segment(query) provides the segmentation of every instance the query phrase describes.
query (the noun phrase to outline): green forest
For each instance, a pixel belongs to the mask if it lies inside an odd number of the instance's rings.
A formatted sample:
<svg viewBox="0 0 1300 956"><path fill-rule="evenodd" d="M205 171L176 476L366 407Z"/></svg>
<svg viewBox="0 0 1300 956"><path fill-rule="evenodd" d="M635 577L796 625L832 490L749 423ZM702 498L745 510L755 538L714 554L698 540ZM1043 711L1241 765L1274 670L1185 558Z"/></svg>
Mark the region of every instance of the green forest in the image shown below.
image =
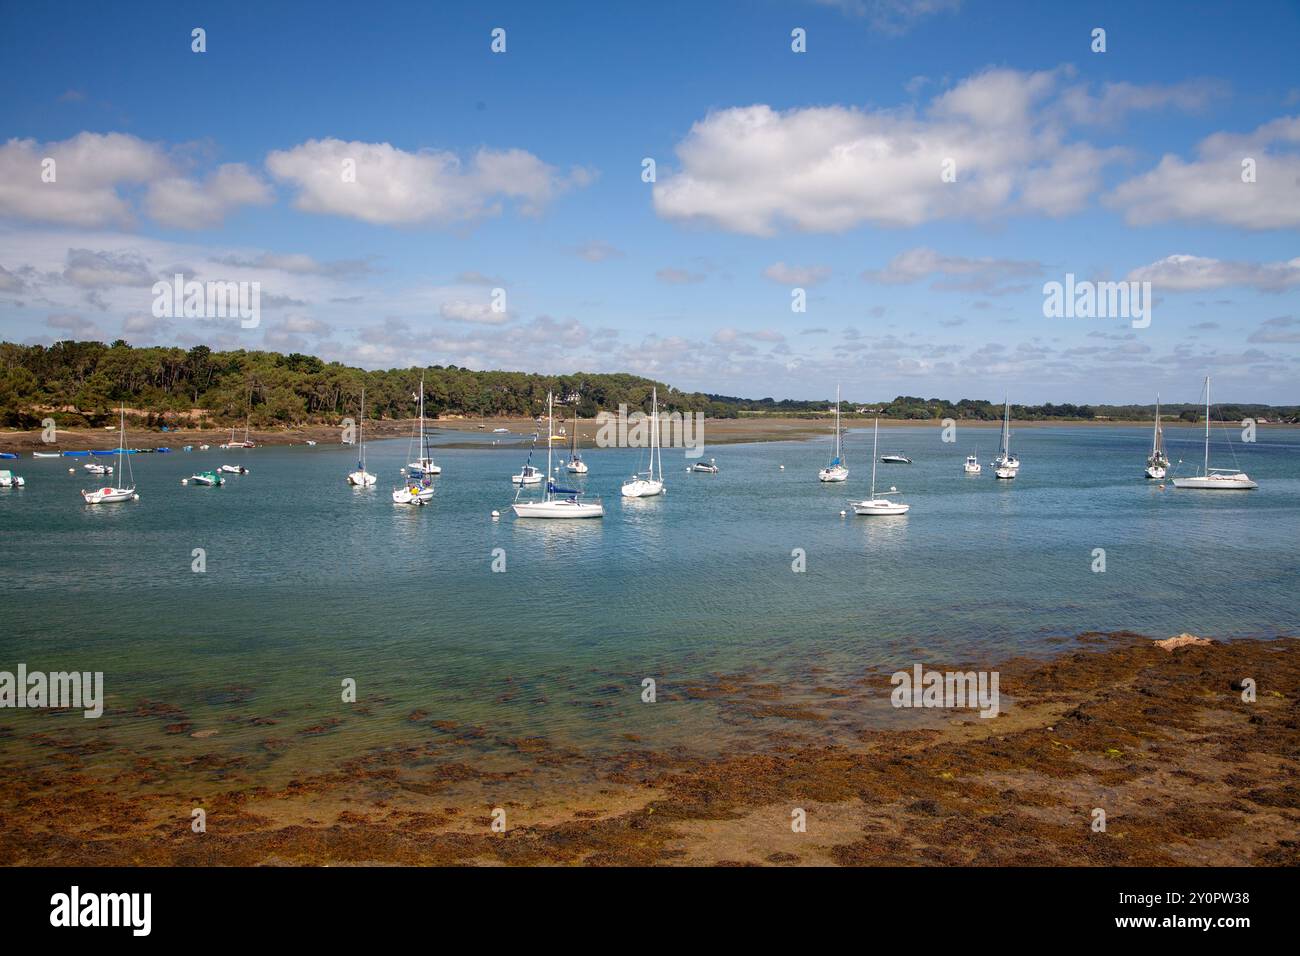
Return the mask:
<svg viewBox="0 0 1300 956"><path fill-rule="evenodd" d="M668 384L625 373L583 373L548 375L508 371L479 371L451 366L367 371L301 354L243 350L219 352L202 345L187 349L159 347L135 348L120 340L113 343L62 341L49 346L0 343L0 425L31 429L50 416L63 428L103 424L122 404L145 426L251 424L259 428L333 422L358 412L362 387L366 390L367 419L406 419L414 416L420 375L425 375L426 410L429 415L534 416L544 411L548 390L564 401L578 398L578 414L589 418L623 404L648 411L652 388L658 387L660 405L670 411L699 411L712 418L770 415L801 417L826 415L833 402L759 399L679 391ZM995 402L899 396L888 402L843 401L844 414L918 420L998 420L1003 407ZM1013 417L1022 420L1150 420L1154 406L1048 405L1012 405ZM1296 422L1300 408L1226 404L1214 406L1213 418L1229 421L1249 417ZM1195 405L1168 405L1165 414L1196 422L1201 414Z"/></svg>

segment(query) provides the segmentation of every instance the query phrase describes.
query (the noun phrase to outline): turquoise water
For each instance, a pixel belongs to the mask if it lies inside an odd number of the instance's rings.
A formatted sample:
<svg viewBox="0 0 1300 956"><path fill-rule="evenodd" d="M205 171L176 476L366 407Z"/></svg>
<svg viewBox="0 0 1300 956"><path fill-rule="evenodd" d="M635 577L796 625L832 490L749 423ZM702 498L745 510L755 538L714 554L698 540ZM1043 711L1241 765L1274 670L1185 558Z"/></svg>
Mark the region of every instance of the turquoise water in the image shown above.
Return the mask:
<svg viewBox="0 0 1300 956"><path fill-rule="evenodd" d="M1183 631L1225 637L1296 633L1298 622L1296 534L1300 524L1300 430L1270 429L1235 454L1261 488L1246 494L1164 489L1141 478L1149 432L1141 427L1023 428L1015 436L1023 471L1015 482L996 481L989 466L997 431L968 428L949 446L934 426L884 430L880 452L904 451L915 464L879 466L880 488L897 485L913 509L906 517L840 517L850 497L866 497L870 475L870 432L852 431L846 451L852 477L841 486L816 481L831 441L714 446L720 475L688 474L680 449L665 454L666 496L625 502L617 487L637 466L637 451L590 449L588 490L605 498L603 521L516 521L508 508L525 451L489 447L440 449L436 497L424 509L393 505L389 493L409 450L405 440L371 443L368 467L381 478L376 489L356 490L344 484L354 456L347 448L299 446L134 456L139 503L83 506L77 490L97 485L73 459L13 461L28 487L0 492L4 556L0 668L104 670L112 708L130 711L142 698L179 705L197 728L219 725L226 746L252 746L267 731L240 725L242 717L274 714L284 734L340 712L340 680L352 677L377 716L361 725L348 716L330 747L298 755L321 763L404 734L409 712L486 729L485 750L497 739L540 736L579 748L616 747L631 731L651 745L697 744L729 731L723 712L683 691L712 674L745 674L793 688L847 681L914 662L996 662L1016 653L1051 653L1050 638L1090 630L1133 629L1161 637ZM229 461L251 467L219 488L182 487L181 477ZM1170 457L1200 461L1200 432L1170 428ZM640 681L657 680L661 705L640 705ZM981 478L963 475L962 460L973 449L986 465ZM206 550L206 573L191 571L194 548ZM792 572L793 549L806 552L806 573ZM129 718L115 723L120 741L137 732ZM493 549L504 549L506 572L492 572ZM1095 548L1105 549L1106 572L1092 572ZM24 718L9 710L0 725Z"/></svg>

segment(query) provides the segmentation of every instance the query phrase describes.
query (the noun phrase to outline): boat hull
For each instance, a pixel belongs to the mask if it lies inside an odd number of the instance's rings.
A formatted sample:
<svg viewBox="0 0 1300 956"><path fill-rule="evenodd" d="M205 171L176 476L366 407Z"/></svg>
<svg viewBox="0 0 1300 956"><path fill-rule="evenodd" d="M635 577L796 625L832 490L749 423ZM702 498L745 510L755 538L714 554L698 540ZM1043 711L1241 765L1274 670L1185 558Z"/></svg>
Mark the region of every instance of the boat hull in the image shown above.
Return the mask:
<svg viewBox="0 0 1300 956"><path fill-rule="evenodd" d="M621 488L622 496L628 498L641 498L657 496L663 494L663 483L657 480L637 479L626 483Z"/></svg>
<svg viewBox="0 0 1300 956"><path fill-rule="evenodd" d="M819 481L827 483L842 482L846 480L849 473L847 468L838 467L826 468L819 471L818 477Z"/></svg>
<svg viewBox="0 0 1300 956"><path fill-rule="evenodd" d="M600 518L604 516L604 509L602 504L594 502L584 502L564 499L538 502L522 502L513 504L512 509L517 517L524 518L553 519L579 519Z"/></svg>
<svg viewBox="0 0 1300 956"><path fill-rule="evenodd" d="M855 514L863 516L885 516L906 514L910 508L910 505L892 502L885 499L874 499L851 503Z"/></svg>
<svg viewBox="0 0 1300 956"><path fill-rule="evenodd" d="M137 497L134 489L103 488L90 492L82 491L83 499L89 504L113 503L131 500Z"/></svg>
<svg viewBox="0 0 1300 956"><path fill-rule="evenodd" d="M1177 478L1172 481L1176 488L1184 488L1206 490L1253 490L1258 488L1258 484L1244 475L1218 477L1214 476L1202 477Z"/></svg>
<svg viewBox="0 0 1300 956"><path fill-rule="evenodd" d="M399 504L420 504L431 500L434 495L433 488L427 489L398 489L392 493L393 502Z"/></svg>
<svg viewBox="0 0 1300 956"><path fill-rule="evenodd" d="M1167 474L1166 468L1158 466L1148 466L1145 471L1146 478L1158 480L1166 478Z"/></svg>
<svg viewBox="0 0 1300 956"><path fill-rule="evenodd" d="M375 485L378 478L374 475L364 471L355 471L347 476L347 482L354 487L370 487Z"/></svg>

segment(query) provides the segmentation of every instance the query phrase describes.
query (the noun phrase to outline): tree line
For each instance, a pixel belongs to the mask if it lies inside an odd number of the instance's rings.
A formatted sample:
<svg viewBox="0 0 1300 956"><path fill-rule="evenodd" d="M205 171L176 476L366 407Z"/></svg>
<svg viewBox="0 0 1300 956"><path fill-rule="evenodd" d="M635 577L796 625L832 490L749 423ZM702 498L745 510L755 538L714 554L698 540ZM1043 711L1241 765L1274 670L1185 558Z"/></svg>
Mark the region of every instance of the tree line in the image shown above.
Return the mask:
<svg viewBox="0 0 1300 956"><path fill-rule="evenodd" d="M833 402L759 399L680 391L667 384L627 373L585 373L550 375L508 371L478 371L450 365L369 371L298 353L258 351L215 351L206 346L136 348L119 339L110 345L89 341L61 341L49 346L0 343L0 424L29 429L50 416L62 427L96 426L111 419L121 404L146 425L230 425L247 421L259 428L328 422L359 413L362 387L366 393L367 419L407 419L417 415L419 380L424 374L427 415L535 416L544 412L548 391L567 403L576 398L578 415L588 418L623 405L648 412L655 388L665 411L700 412L711 418L764 415L825 416ZM943 399L900 396L886 403L841 403L843 414L918 420L998 420L1002 414L1002 404L966 398L954 403ZM1023 420L1150 420L1154 406L1048 405L1012 405L1013 417ZM1223 404L1212 411L1215 419L1236 420L1246 417L1296 421L1300 408ZM1200 420L1197 406L1171 404L1164 413L1190 421Z"/></svg>

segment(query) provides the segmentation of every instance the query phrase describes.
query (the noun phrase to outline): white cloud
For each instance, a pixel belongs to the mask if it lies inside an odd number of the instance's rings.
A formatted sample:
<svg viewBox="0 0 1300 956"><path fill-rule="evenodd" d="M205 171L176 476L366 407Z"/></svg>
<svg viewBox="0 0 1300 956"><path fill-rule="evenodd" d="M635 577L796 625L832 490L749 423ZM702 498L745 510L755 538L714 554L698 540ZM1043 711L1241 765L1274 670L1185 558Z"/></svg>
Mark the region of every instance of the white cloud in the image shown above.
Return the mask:
<svg viewBox="0 0 1300 956"><path fill-rule="evenodd" d="M470 221L500 213L505 200L514 201L525 214L536 214L568 187L585 185L592 177L587 170L573 169L567 177L532 154L520 149L496 150L480 149L466 164L452 152L432 150L406 151L385 143L347 142L332 138L308 141L288 150L271 152L265 164L274 177L297 186L296 207L307 212L345 216L373 224L406 225L425 223L445 224ZM355 163L355 182L345 182L344 167L348 159Z"/></svg>
<svg viewBox="0 0 1300 956"><path fill-rule="evenodd" d="M1300 319L1290 316L1280 316L1265 321L1249 336L1248 341L1252 343L1280 344L1285 343L1300 343Z"/></svg>
<svg viewBox="0 0 1300 956"><path fill-rule="evenodd" d="M763 276L775 282L785 285L808 287L815 285L830 277L832 271L830 267L818 265L812 266L789 266L782 262L777 262L766 267L762 272Z"/></svg>
<svg viewBox="0 0 1300 956"><path fill-rule="evenodd" d="M677 173L662 175L653 192L654 207L661 217L702 223L739 233L769 237L785 226L808 232L841 232L867 223L885 226L914 226L939 219L987 218L1010 213L1036 213L1058 216L1076 211L1099 186L1101 168L1125 155L1121 150L1064 140L1059 105L1052 97L1067 69L1031 73L995 68L976 75L932 99L926 112L830 106L777 110L763 104L719 110L696 122L676 148L681 167ZM956 182L944 182L941 174L947 161L954 163Z"/></svg>
<svg viewBox="0 0 1300 956"><path fill-rule="evenodd" d="M145 203L146 210L153 219L163 225L187 229L207 228L219 225L230 211L241 205L264 205L273 201L273 194L269 186L243 164L223 164L203 182L179 177L170 177L151 184Z"/></svg>
<svg viewBox="0 0 1300 956"><path fill-rule="evenodd" d="M1018 290L1017 286L1006 287L1001 284L1010 279L1041 275L1042 265L1035 261L988 258L971 258L941 255L933 249L919 247L899 253L881 270L868 270L861 275L864 279L883 284L909 284L935 275L939 276L932 288L948 291L978 292L988 295L997 295Z"/></svg>
<svg viewBox="0 0 1300 956"><path fill-rule="evenodd" d="M451 300L441 304L439 314L444 320L489 325L499 325L510 321L512 317L508 311L497 312L493 310L490 301L475 302L463 300Z"/></svg>
<svg viewBox="0 0 1300 956"><path fill-rule="evenodd" d="M108 335L102 328L92 321L85 319L81 316L72 314L55 314L47 317L45 323L47 327L66 333L62 338L85 340L105 339Z"/></svg>
<svg viewBox="0 0 1300 956"><path fill-rule="evenodd" d="M94 289L118 286L151 286L155 279L155 274L144 258L137 253L127 251L115 253L78 248L70 248L67 253L67 266L62 275L71 284L82 288Z"/></svg>
<svg viewBox="0 0 1300 956"><path fill-rule="evenodd" d="M94 228L109 224L130 225L134 218L129 204L117 189L122 186L145 183L170 173L171 164L160 147L127 134L116 133L102 134L83 132L65 141L40 144L31 139L11 139L0 148L0 216ZM47 158L54 159L55 182L42 181L42 161Z"/></svg>
<svg viewBox="0 0 1300 956"><path fill-rule="evenodd" d="M1278 293L1300 286L1300 257L1284 262L1253 263L1228 261L1183 254L1176 254L1130 271L1126 279L1133 281L1150 281L1158 290L1172 292L1204 290L1236 286L1252 288L1263 292Z"/></svg>
<svg viewBox="0 0 1300 956"><path fill-rule="evenodd" d="M1225 92L1219 84L1205 80L1194 80L1170 85L1152 84L1143 86L1126 82L1104 83L1095 95L1084 85L1074 86L1062 92L1060 99L1061 105L1071 119L1077 123L1102 124L1118 121L1128 113L1141 110L1176 109L1191 113L1199 111Z"/></svg>
<svg viewBox="0 0 1300 956"><path fill-rule="evenodd" d="M1165 155L1153 170L1122 183L1105 198L1108 206L1123 211L1128 224L1141 225L1171 221L1200 221L1251 229L1294 228L1300 226L1300 136L1300 115L1273 120L1246 134L1217 133L1203 140L1197 147L1197 158L1188 162L1175 155ZM1243 161L1254 160L1256 182L1243 182Z"/></svg>

